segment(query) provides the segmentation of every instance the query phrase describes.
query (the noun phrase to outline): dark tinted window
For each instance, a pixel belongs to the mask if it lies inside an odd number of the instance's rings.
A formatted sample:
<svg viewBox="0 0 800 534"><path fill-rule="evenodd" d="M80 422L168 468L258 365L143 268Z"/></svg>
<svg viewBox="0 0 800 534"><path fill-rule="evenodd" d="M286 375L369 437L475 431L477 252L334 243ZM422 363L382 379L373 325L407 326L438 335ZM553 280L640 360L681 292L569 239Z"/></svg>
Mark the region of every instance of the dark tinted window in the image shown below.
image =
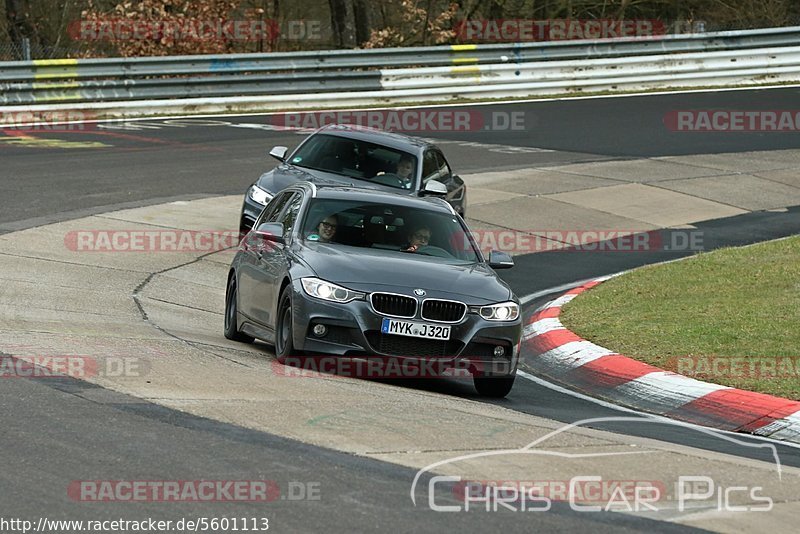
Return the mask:
<svg viewBox="0 0 800 534"><path fill-rule="evenodd" d="M437 160L438 172L439 178L438 176L437 180L446 181L451 175L451 171L449 166L444 156L439 150L433 152L435 153Z"/></svg>
<svg viewBox="0 0 800 534"><path fill-rule="evenodd" d="M275 196L265 207L256 224L256 227L265 222L275 222L281 211L291 196L293 192L283 192Z"/></svg>
<svg viewBox="0 0 800 534"><path fill-rule="evenodd" d="M303 196L299 193L295 193L291 198L283 212L277 221L283 223L284 227L284 238L288 239L296 222L298 213L302 204Z"/></svg>
<svg viewBox="0 0 800 534"><path fill-rule="evenodd" d="M416 180L417 158L413 155L400 150L369 142L324 134L317 134L308 139L291 157L287 163L297 166L342 175L356 179L402 189L410 189ZM405 168L405 173L399 170Z"/></svg>
<svg viewBox="0 0 800 534"><path fill-rule="evenodd" d="M423 161L423 182L426 182L432 179L436 179L438 177L439 167L439 163L433 150L428 150L425 154Z"/></svg>

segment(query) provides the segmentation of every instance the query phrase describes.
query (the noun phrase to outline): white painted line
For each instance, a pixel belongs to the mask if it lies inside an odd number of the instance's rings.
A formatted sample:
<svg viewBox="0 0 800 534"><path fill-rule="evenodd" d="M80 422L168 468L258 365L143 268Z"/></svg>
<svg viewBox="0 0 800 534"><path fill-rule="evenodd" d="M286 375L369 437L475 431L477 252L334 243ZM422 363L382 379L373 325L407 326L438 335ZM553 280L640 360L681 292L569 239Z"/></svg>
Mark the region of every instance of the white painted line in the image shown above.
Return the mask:
<svg viewBox="0 0 800 534"><path fill-rule="evenodd" d="M594 279L595 281L600 282L604 282L614 278L618 277L631 271L632 270L624 270L626 271L622 271L608 275L602 276ZM668 262L664 262L662 263L667 263L670 261L675 261L673 260L669 260Z"/></svg>
<svg viewBox="0 0 800 534"><path fill-rule="evenodd" d="M646 418L680 425L688 428L701 430L707 432L710 428L686 422L678 421L659 415L636 410L621 406L568 389L521 370L517 370L517 375L536 384L556 392L609 409L625 413L634 414ZM716 433L739 437L746 436L750 439L761 441L792 448L800 450L800 443L795 443L773 439L763 436L739 433L725 430L711 429Z"/></svg>
<svg viewBox="0 0 800 534"><path fill-rule="evenodd" d="M553 287L530 294L520 298L520 304L524 306L533 300L555 293L569 290L582 285L595 279L596 278L590 278Z"/></svg>

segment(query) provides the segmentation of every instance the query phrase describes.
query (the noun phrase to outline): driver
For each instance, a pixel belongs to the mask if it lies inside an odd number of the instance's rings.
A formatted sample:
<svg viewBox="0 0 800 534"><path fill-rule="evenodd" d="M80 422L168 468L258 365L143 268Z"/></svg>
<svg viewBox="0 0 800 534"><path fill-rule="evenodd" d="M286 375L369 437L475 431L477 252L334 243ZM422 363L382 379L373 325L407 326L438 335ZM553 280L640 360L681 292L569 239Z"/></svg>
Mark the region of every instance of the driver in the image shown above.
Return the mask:
<svg viewBox="0 0 800 534"><path fill-rule="evenodd" d="M414 227L408 238L409 246L403 250L406 252L416 252L420 247L429 245L431 238L431 231L429 227L425 225Z"/></svg>
<svg viewBox="0 0 800 534"><path fill-rule="evenodd" d="M407 154L403 154L396 165L396 172L394 173L400 180L402 188L407 189L411 189L413 185L414 175L414 158ZM388 173L381 171L376 174L376 176L382 176Z"/></svg>
<svg viewBox="0 0 800 534"><path fill-rule="evenodd" d="M411 188L413 180L413 173L414 169L413 160L410 155L402 155L397 164L397 174L403 182L403 187L407 189Z"/></svg>
<svg viewBox="0 0 800 534"><path fill-rule="evenodd" d="M311 233L307 238L308 240L326 243L330 243L335 236L338 224L338 218L336 214L333 214L328 216L318 224L316 233Z"/></svg>

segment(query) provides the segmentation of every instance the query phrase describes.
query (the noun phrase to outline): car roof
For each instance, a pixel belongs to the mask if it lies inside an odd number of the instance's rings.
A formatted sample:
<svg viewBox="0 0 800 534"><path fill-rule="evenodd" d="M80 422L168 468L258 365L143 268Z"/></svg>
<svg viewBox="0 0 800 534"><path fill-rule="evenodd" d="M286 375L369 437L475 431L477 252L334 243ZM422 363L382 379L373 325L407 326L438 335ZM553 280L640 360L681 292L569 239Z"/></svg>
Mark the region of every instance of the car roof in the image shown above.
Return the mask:
<svg viewBox="0 0 800 534"><path fill-rule="evenodd" d="M318 129L315 133L325 134L362 141L370 142L405 151L415 153L420 152L426 148L434 146L433 144L423 139L417 138L402 134L380 130L362 126L346 124L331 124Z"/></svg>
<svg viewBox="0 0 800 534"><path fill-rule="evenodd" d="M385 203L403 207L425 209L436 211L447 214L453 214L454 212L451 206L444 200L436 197L420 197L377 190L372 190L353 187L305 182L300 182L294 185L313 192L314 198L344 200L351 200L367 202Z"/></svg>

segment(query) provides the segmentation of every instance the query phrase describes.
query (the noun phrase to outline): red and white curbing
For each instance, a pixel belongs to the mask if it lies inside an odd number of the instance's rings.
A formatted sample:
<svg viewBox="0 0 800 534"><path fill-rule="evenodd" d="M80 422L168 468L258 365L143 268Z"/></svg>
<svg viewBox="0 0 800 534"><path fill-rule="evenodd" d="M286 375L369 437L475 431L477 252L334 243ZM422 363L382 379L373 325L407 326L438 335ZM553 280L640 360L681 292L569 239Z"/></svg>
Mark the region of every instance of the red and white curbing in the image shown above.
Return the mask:
<svg viewBox="0 0 800 534"><path fill-rule="evenodd" d="M800 402L709 383L690 378L637 361L582 339L562 325L558 318L563 306L581 293L612 277L599 278L573 289L538 310L524 330L523 339L535 355L528 361L535 371L577 390L618 404L688 422L724 430L756 434L782 440L800 443Z"/></svg>

